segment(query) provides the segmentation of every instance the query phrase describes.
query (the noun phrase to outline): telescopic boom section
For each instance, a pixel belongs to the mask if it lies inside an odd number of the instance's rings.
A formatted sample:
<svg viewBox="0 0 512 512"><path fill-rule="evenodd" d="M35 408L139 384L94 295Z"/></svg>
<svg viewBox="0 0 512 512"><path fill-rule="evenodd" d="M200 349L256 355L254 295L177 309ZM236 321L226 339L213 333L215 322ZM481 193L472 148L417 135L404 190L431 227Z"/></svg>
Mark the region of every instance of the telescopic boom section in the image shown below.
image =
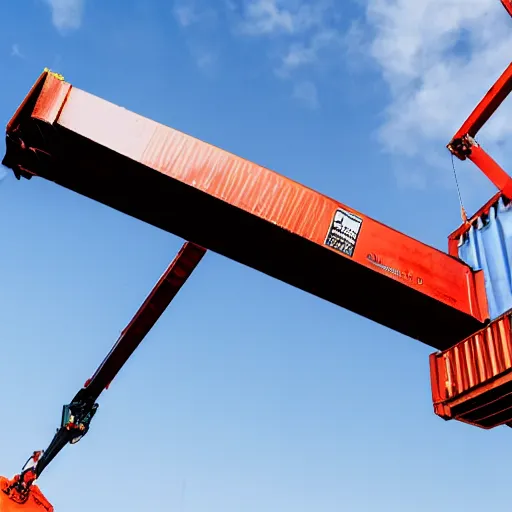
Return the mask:
<svg viewBox="0 0 512 512"><path fill-rule="evenodd" d="M28 499L32 484L50 463L68 443L76 443L88 432L90 423L98 407L96 401L102 392L115 377L169 305L203 257L207 250L187 241L164 273L111 350L94 374L74 397L71 403L63 408L61 425L45 452L35 452L33 457L29 459L30 465L11 481L9 486L4 486L3 491L12 501L24 502ZM2 512L2 503L0 498L0 512Z"/></svg>
<svg viewBox="0 0 512 512"><path fill-rule="evenodd" d="M76 88L50 73L44 71L7 126L7 152L3 162L19 177L42 177L269 275L439 349L447 348L482 328L488 316L482 273L475 273L464 263L386 226L328 197L256 164L126 110ZM341 323L332 330L337 337L344 331Z"/></svg>
<svg viewBox="0 0 512 512"><path fill-rule="evenodd" d="M460 160L470 159L490 180L507 199L512 199L512 179L504 169L491 157L487 154L474 138L479 131L499 107L512 90L512 62L484 97L454 136L447 147ZM510 14L512 11L512 4L508 1L502 0Z"/></svg>
<svg viewBox="0 0 512 512"><path fill-rule="evenodd" d="M97 398L102 391L108 386L154 325L174 298L203 257L206 250L190 242L186 242L174 260L169 266L133 318L107 356L91 378L84 385L88 395Z"/></svg>
<svg viewBox="0 0 512 512"><path fill-rule="evenodd" d="M69 406L65 406L60 430L35 467L37 477L65 445L75 439L79 440L87 431L91 420L97 408L96 401L99 396L115 377L169 305L205 254L205 249L187 241L167 269L122 334L110 352L90 379L85 383L84 388L79 391Z"/></svg>

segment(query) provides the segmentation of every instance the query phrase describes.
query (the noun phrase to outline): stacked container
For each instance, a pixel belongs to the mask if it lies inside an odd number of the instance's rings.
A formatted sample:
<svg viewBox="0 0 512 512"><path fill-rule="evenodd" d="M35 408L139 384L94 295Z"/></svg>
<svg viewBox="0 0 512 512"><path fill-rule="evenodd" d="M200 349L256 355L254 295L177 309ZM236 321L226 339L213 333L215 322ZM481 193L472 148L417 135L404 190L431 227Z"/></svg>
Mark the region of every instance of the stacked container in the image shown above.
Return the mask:
<svg viewBox="0 0 512 512"><path fill-rule="evenodd" d="M512 248L512 203L498 194L481 209L468 223L462 226L450 236L450 254L463 260L475 270L483 270L491 323L485 328L448 349L430 356L430 365L432 392L435 413L445 419L455 419L487 429L506 424L512 425L512 280L511 276Z"/></svg>

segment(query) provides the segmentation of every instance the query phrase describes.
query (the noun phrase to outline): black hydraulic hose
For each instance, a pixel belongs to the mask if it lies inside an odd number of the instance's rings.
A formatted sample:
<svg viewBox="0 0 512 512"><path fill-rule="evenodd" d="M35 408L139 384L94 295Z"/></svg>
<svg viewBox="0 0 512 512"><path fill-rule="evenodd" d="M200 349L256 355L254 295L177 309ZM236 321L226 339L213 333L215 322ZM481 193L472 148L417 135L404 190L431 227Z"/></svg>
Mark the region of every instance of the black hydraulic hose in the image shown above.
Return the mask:
<svg viewBox="0 0 512 512"><path fill-rule="evenodd" d="M51 442L40 458L36 465L35 470L36 477L38 478L44 470L53 460L67 444L71 442L77 435L76 430L68 428L63 423L54 436ZM80 417L79 420L84 420L84 416L93 410L96 400L100 395L93 396L83 387L75 396L69 406L79 408ZM81 433L86 434L86 431Z"/></svg>
<svg viewBox="0 0 512 512"><path fill-rule="evenodd" d="M62 426L57 432L48 447L42 455L37 464L35 470L36 478L39 478L44 470L70 441L73 436L71 432Z"/></svg>

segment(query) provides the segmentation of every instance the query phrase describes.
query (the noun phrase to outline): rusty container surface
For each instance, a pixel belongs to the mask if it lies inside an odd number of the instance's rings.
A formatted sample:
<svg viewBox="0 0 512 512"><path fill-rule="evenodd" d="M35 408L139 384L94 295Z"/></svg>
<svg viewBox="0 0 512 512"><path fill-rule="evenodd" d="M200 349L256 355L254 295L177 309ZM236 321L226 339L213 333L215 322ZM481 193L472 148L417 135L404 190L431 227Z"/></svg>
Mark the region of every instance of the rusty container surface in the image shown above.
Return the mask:
<svg viewBox="0 0 512 512"><path fill-rule="evenodd" d="M4 477L0 477L0 512L54 512L54 508L43 494L37 485L32 486L26 502L21 504L11 500L7 494L3 491L8 488L10 481Z"/></svg>
<svg viewBox="0 0 512 512"><path fill-rule="evenodd" d="M430 366L432 393L435 414L447 420L454 419L487 429L506 424L512 427L512 348L511 321L512 311L508 312L494 321L485 328L445 351L432 354L430 358Z"/></svg>
<svg viewBox="0 0 512 512"><path fill-rule="evenodd" d="M19 176L44 178L315 295L441 350L449 347L482 328L489 316L482 272L474 272L468 264L390 228L341 203L259 165L136 114L83 91L45 71L36 83L7 126L7 152L2 162Z"/></svg>

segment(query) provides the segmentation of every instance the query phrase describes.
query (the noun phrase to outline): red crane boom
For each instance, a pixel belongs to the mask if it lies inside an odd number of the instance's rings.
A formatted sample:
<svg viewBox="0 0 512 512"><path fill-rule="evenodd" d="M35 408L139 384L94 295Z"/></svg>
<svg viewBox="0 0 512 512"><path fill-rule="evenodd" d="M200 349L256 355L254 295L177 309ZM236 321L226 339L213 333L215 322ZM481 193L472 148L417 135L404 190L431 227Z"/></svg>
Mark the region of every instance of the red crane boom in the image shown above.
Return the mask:
<svg viewBox="0 0 512 512"><path fill-rule="evenodd" d="M505 197L512 200L512 179L504 169L489 155L482 148L474 139L477 133L490 118L512 90L512 63L511 63L473 111L451 140L447 147L460 160L470 159L491 181Z"/></svg>
<svg viewBox="0 0 512 512"><path fill-rule="evenodd" d="M97 399L115 377L166 309L202 259L206 250L190 242L186 242L176 257L168 267L106 357L93 375L84 385L69 404L63 407L61 425L48 447L45 451L35 452L20 473L10 481L4 478L0 479L0 512L15 512L21 504L25 512L32 510L40 510L44 498L37 487L33 489L33 483L68 443L76 443L88 432L90 423L98 408ZM43 507L49 512L54 509L49 503Z"/></svg>

